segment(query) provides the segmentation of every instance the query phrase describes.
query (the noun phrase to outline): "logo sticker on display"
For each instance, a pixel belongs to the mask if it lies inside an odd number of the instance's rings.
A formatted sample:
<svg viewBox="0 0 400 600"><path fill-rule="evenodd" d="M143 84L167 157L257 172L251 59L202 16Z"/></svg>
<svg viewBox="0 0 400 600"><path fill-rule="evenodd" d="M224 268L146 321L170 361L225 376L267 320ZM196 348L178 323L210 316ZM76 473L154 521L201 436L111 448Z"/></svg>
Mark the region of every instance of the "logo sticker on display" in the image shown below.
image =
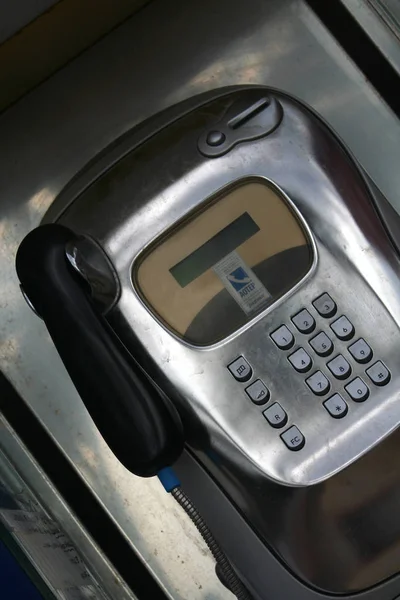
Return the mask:
<svg viewBox="0 0 400 600"><path fill-rule="evenodd" d="M237 292L241 290L248 285L251 284L251 278L241 266L227 276L228 280Z"/></svg>
<svg viewBox="0 0 400 600"><path fill-rule="evenodd" d="M213 270L219 278L227 290L247 315L251 315L260 310L263 306L267 304L271 296L268 291L252 270L243 260L235 250L227 255L220 261L214 265Z"/></svg>

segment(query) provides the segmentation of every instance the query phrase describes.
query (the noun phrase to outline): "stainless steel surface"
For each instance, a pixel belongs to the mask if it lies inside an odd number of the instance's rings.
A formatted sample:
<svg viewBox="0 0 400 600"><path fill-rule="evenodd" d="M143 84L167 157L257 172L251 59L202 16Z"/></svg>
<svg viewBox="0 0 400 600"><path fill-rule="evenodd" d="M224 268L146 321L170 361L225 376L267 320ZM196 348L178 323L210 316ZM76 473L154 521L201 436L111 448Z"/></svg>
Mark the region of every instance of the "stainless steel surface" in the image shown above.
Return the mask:
<svg viewBox="0 0 400 600"><path fill-rule="evenodd" d="M348 10L398 73L400 76L400 4L398 0L341 0Z"/></svg>
<svg viewBox="0 0 400 600"><path fill-rule="evenodd" d="M274 509L274 520L281 512L284 525L280 531L272 535L271 512L267 510L259 488L268 488L272 482L301 488L283 492L278 485L268 494L274 505L282 493L294 499L301 494L303 505L298 518L304 523L312 508L320 510L312 488L305 488L327 480L362 456L396 429L400 422L398 349L400 345L400 260L371 202L369 189L359 170L319 119L292 100L276 92L269 92L283 106L283 120L272 135L239 145L218 159L210 160L198 153L197 140L224 114L229 103L246 98L247 89L228 93L226 102L218 98L202 110L200 97L192 102L196 109L149 140L110 169L61 214L60 221L79 234L89 235L100 242L117 271L122 292L114 314L110 317L121 337L155 379L180 406L184 415L190 442L211 458L207 462L220 483L229 478L236 480L240 493L226 486L257 531L301 578L327 591L344 593L366 588L393 574L392 564L385 563L372 575L364 573L365 561L346 566L342 574L332 577L327 567L333 563L343 566L342 546L362 546L360 531L337 531L337 542L326 549L318 568L307 569L298 555L287 521L293 518L284 506ZM232 182L240 179L273 181L306 221L317 259L308 275L283 297L227 339L206 348L195 348L174 335L150 312L135 289L135 265L144 250L161 235ZM344 386L351 381L335 378L332 359L315 355L308 346L309 335L295 333L296 342L292 349L283 353L268 335L283 324L291 324L291 317L304 307L313 311L318 331L326 331L334 341L335 354L344 355L351 363L352 376L367 380L371 389L369 402L350 403L348 415L342 420L333 419L305 383L308 374L298 373L289 361L292 354L305 347L312 356L313 369L327 373L331 383L331 392L346 395ZM232 375L227 366L242 354L253 368L254 377L266 381L273 399L289 414L288 433L269 429L259 408L248 402L243 386ZM350 321L357 335L366 338L374 350L374 360L383 360L393 375L388 386L373 386L366 375L365 366L353 360L347 350L350 341L335 336L331 328L344 321L343 313ZM319 316L312 303L325 291L338 305L338 313L329 319ZM305 547L315 548L326 535L324 523L317 531L304 532ZM400 536L393 551L391 539L381 541L380 555L394 553L400 565ZM375 514L375 503L364 504L362 512ZM190 431L198 433L199 428L207 433L202 443ZM282 441L296 449L304 444L301 435L305 435L305 447L291 453ZM346 519L355 512L353 504L341 516ZM335 498L323 493L320 502L333 502ZM326 515L327 523L336 516L334 510ZM380 538L380 524L378 520L376 538ZM359 473L355 463L352 478ZM240 484L247 478L246 489Z"/></svg>
<svg viewBox="0 0 400 600"><path fill-rule="evenodd" d="M251 577L252 591L257 600L331 600L338 597L310 588L298 580L293 572L288 571L276 555L272 554L246 522L237 506L229 501L215 482L209 475L189 453L184 453L176 466L188 494L196 497L196 503L215 535L224 541L225 547L236 567L240 564L241 574L245 573ZM376 468L375 462L370 460L372 453L363 458L363 471L353 484L349 482L345 471L336 480L331 492L341 496L336 499L337 522L326 521L326 513L332 506L321 506L320 496L323 491L317 486L313 488L316 495L316 504L320 503L320 511L311 511L305 523L301 520L302 498L298 496L296 501L288 503L286 510L293 518L288 521L293 540L297 542L298 554L310 568L314 565L320 566L320 555L324 553L331 543L335 543L335 535L338 528L346 527L349 523L341 519L342 510L351 503L359 492L360 484L365 490L365 479L370 478L370 472ZM391 600L398 595L400 587L399 577L388 580L384 583L356 595L340 595L342 600ZM377 508L380 517L390 505L395 506L398 502L398 494L394 493L397 475L394 470L386 469L380 483L385 480L387 494L376 495ZM350 562L360 561L360 555L367 556L365 544L368 540L368 532L375 527L375 522L364 518L363 514L359 512L359 518L355 525L365 530L366 534L362 548L355 552L346 546L342 546L343 556ZM310 528L316 530L325 527L326 537L321 544L313 548L306 546L303 532ZM276 515L276 504L270 503L269 490L264 490L264 500L266 511L272 512L271 522ZM399 436L395 434L394 445L386 447L385 453L377 458L384 462L399 443ZM330 573L335 574L342 572L343 567L334 562L329 567ZM385 530L387 534L394 525L394 536L399 532L392 520L388 520ZM272 530L278 529L284 523L278 519L272 523ZM371 481L369 492L371 497L374 493L374 481ZM283 504L287 499L283 494L280 499ZM372 561L367 568L376 568ZM365 496L359 500L361 507ZM260 592L254 592L254 588Z"/></svg>
<svg viewBox="0 0 400 600"><path fill-rule="evenodd" d="M0 333L0 363L27 402L137 550L175 598L230 598L229 594L214 579L213 566L186 520L174 511L173 505L154 481L139 481L124 470L106 447L82 405L49 339L44 326L27 308L19 291L14 269L14 257L17 246L27 232L37 225L61 188L98 152L136 123L167 106L194 94L220 86L241 83L263 83L287 90L313 106L333 125L394 206L400 207L398 158L400 130L398 121L305 4L297 0L249 0L247 4L208 0L187 2L172 0L168 2L155 1L95 46L39 87L0 117L0 154L1 226L0 247L2 262L0 302L3 316ZM322 510L305 524L293 522L292 532L301 540L302 530L326 523ZM388 491L396 490L397 473L389 465L382 474ZM340 516L338 507L338 517L327 523L327 538L332 542ZM308 549L305 559L318 561L325 548ZM357 554L346 547L342 550L352 563L358 561ZM342 487L353 492L357 485L348 487L343 474ZM368 478L372 462L366 464L364 477ZM384 451L391 456L391 448Z"/></svg>
<svg viewBox="0 0 400 600"><path fill-rule="evenodd" d="M368 2L378 13L381 17L392 30L394 34L400 41L400 5L398 0L368 0Z"/></svg>
<svg viewBox="0 0 400 600"><path fill-rule="evenodd" d="M96 544L85 531L82 525L64 502L59 493L46 476L5 418L0 415L0 477L9 492L13 494L16 503L22 506L26 505L25 514L38 516L38 524L44 529L43 519L48 519L47 523L59 526L69 539L74 540L74 544L85 561L81 568L89 569L90 577L82 580L81 585L90 587L82 590L82 596L75 590L76 598L88 598L128 600L135 600L136 596L131 592ZM66 569L61 558L54 551L51 556L44 554L44 550L41 546L40 534L33 533L34 543L27 546L30 535L22 535L23 529L14 528L13 536L18 544L20 544L41 574L56 598L64 598L63 592L67 593L67 589L56 584L62 581L62 574L57 570ZM64 574L75 582L76 575L71 571ZM2 505L2 516L7 519L7 512ZM46 564L45 559L54 560L53 566ZM54 543L49 534L47 542ZM47 579L51 574L55 575L53 579ZM63 542L70 541L64 536ZM22 478L19 473L24 473ZM91 594L92 589L95 595Z"/></svg>

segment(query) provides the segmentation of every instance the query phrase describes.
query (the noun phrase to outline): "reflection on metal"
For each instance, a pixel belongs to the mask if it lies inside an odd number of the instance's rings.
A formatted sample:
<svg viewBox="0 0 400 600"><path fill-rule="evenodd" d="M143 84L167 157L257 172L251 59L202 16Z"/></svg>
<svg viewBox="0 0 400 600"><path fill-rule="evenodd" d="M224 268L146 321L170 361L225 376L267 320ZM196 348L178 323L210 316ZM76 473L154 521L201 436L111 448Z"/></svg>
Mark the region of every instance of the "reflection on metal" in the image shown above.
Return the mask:
<svg viewBox="0 0 400 600"><path fill-rule="evenodd" d="M400 4L398 0L365 0L361 1L347 0L340 0L371 39L392 66L400 76Z"/></svg>
<svg viewBox="0 0 400 600"><path fill-rule="evenodd" d="M96 0L66 0L60 1L52 0L14 0L11 4L7 3L0 11L0 111L4 109L78 55L143 6L149 0L119 0L99 6Z"/></svg>
<svg viewBox="0 0 400 600"><path fill-rule="evenodd" d="M400 384L396 359L400 345L400 261L370 199L370 191L359 170L352 165L345 151L316 116L300 108L297 102L276 91L262 90L282 106L283 118L275 133L242 145L212 161L199 154L197 140L226 112L226 106L239 104L250 94L245 85L213 100L207 94L207 110L201 107L202 97L193 98L194 112L188 112L158 136L150 135L151 123L140 130L149 140L104 173L63 212L60 223L98 240L105 247L121 281L121 298L110 318L127 348L134 348L156 382L167 386L167 394L179 404L189 431L207 430L203 444L189 438L196 448L200 445L199 459L212 472L220 486L229 494L262 539L266 541L300 579L329 593L353 593L377 584L396 573L400 562L400 545L382 536L379 522L366 543L364 531L358 528L360 502L364 519L376 517L376 507L368 486L359 486L353 501L338 512L341 500L334 490L345 468L349 486L360 477L363 456L397 428L400 421L400 406L397 401ZM296 288L219 344L209 345L206 351L176 338L151 314L132 285L132 268L142 251L155 241L235 180L245 182L250 177L261 183L264 177L286 192L286 201L303 216L315 240L313 268ZM370 342L377 359L383 360L393 375L389 387L371 387L371 401L352 404L345 420L333 420L306 385L268 335L304 307L313 310L312 303L322 292L328 292L355 327L356 335ZM272 396L288 413L291 425L297 425L307 440L302 452L288 452L278 433L270 433L259 409L248 404L244 390L226 368L239 355L245 355L256 376L267 383ZM334 339L335 353L347 356L347 342L335 337L326 320L314 313L318 330L323 330ZM355 554L363 543L377 565L372 571L370 558L344 562L343 553ZM326 358L313 354L313 369L327 373ZM366 379L365 366L352 361L352 376ZM303 538L301 548L291 529L294 513ZM330 376L332 391L346 395L342 384ZM329 538L330 542L316 561L314 551ZM317 529L309 521L309 516L323 515ZM296 334L296 345L306 347L308 338ZM393 482L393 494L400 493L400 478ZM264 498L268 497L275 510L266 510ZM393 464L385 462L379 470L398 464L393 457ZM246 573L237 554L234 563ZM211 310L206 319L212 323L215 316ZM167 242L157 247L166 253ZM335 572L329 568L332 563L339 565ZM233 551L234 542L229 542L228 553ZM222 318L229 320L229 312L225 310ZM160 285L162 270L155 276ZM379 329L371 326L372 317Z"/></svg>
<svg viewBox="0 0 400 600"><path fill-rule="evenodd" d="M0 116L1 191L0 236L1 283L0 364L39 419L156 576L169 591L174 600L229 600L232 596L215 580L213 563L191 525L156 482L134 478L120 464L105 445L79 399L41 321L29 311L19 291L14 265L15 250L26 233L39 223L50 201L85 164L133 125L180 100L217 87L242 83L260 83L287 90L317 109L339 133L392 204L400 209L400 171L398 167L400 124L305 4L299 0L249 0L245 3L222 0L193 0L189 2L156 0ZM303 528L324 526L324 505L315 520L302 523L294 518L290 528L302 552ZM70 536L85 556L94 551L91 541L75 524ZM337 490L345 504L358 487L354 485L348 493L344 476ZM11 448L12 460L25 471L25 453ZM29 201L44 189L48 190L43 206ZM374 464L371 454L362 474L368 480ZM268 586L280 581L282 574L278 565ZM324 554L324 548L314 548L313 560L318 561ZM351 564L358 562L362 547L348 557ZM399 592L392 588L384 598L391 600ZM257 567L260 574L266 571L265 561ZM385 473L389 485L396 473ZM365 573L378 567L372 561ZM341 506L336 506L338 520L342 513ZM329 539L334 542L335 530L331 530ZM150 43L149 30L157 43ZM148 226L145 213L142 227ZM291 597L301 598L302 590ZM39 483L32 478L35 491Z"/></svg>
<svg viewBox="0 0 400 600"><path fill-rule="evenodd" d="M368 2L378 13L392 31L400 42L400 5L398 0L368 0Z"/></svg>
<svg viewBox="0 0 400 600"><path fill-rule="evenodd" d="M0 489L1 495L0 520L21 552L29 561L38 576L37 580L45 596L50 592L59 600L103 600L117 598L123 600L135 600L134 596L128 589L98 548L82 529L81 525L63 502L58 493L19 440L15 432L4 418L0 418ZM80 553L80 545L84 550L87 560L82 560ZM24 479L19 475L15 468L16 462L23 473Z"/></svg>

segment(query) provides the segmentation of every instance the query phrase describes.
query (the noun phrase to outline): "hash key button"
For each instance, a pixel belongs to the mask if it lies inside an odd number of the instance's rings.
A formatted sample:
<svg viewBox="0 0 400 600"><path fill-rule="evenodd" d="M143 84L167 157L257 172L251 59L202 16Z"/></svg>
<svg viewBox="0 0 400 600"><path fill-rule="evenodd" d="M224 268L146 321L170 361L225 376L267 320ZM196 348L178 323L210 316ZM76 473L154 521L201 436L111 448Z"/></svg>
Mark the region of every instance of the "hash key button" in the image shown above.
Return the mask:
<svg viewBox="0 0 400 600"><path fill-rule="evenodd" d="M256 381L246 388L246 392L254 404L259 405L265 404L269 398L269 391L265 385L262 381L258 379Z"/></svg>
<svg viewBox="0 0 400 600"><path fill-rule="evenodd" d="M251 378L252 374L252 370L250 366L243 356L241 356L227 366L229 370L236 380L243 382L247 381Z"/></svg>
<svg viewBox="0 0 400 600"><path fill-rule="evenodd" d="M299 372L305 372L310 369L312 365L312 361L310 357L307 353L302 347L295 351L295 352L288 356L288 359L295 369Z"/></svg>
<svg viewBox="0 0 400 600"><path fill-rule="evenodd" d="M380 360L366 370L366 372L369 377L374 384L380 386L386 385L389 381L391 377L389 370L385 366Z"/></svg>
<svg viewBox="0 0 400 600"><path fill-rule="evenodd" d="M303 435L297 427L294 425L281 434L281 438L289 449L293 451L297 451L301 449L305 444L305 439Z"/></svg>

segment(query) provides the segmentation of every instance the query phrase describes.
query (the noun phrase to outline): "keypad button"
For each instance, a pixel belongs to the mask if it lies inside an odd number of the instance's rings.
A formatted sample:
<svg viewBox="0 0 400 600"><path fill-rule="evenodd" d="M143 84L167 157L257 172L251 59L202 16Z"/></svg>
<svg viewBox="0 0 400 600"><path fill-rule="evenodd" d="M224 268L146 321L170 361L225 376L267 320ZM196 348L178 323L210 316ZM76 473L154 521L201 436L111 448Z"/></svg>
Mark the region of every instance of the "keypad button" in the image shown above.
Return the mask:
<svg viewBox="0 0 400 600"><path fill-rule="evenodd" d="M348 347L349 351L355 360L360 363L365 363L370 361L373 355L372 350L363 338L361 338L355 342Z"/></svg>
<svg viewBox="0 0 400 600"><path fill-rule="evenodd" d="M252 374L252 370L249 364L242 355L227 366L229 370L236 380L243 382L247 381L251 378Z"/></svg>
<svg viewBox="0 0 400 600"><path fill-rule="evenodd" d="M311 314L305 308L291 318L292 321L295 325L298 330L303 333L309 333L314 330L315 326L315 321Z"/></svg>
<svg viewBox="0 0 400 600"><path fill-rule="evenodd" d="M354 401L359 402L363 402L368 398L369 394L369 390L367 386L364 382L360 377L357 377L344 387L349 395Z"/></svg>
<svg viewBox="0 0 400 600"><path fill-rule="evenodd" d="M336 313L337 307L335 303L328 293L324 293L315 300L313 301L313 305L320 315L326 318L332 317Z"/></svg>
<svg viewBox="0 0 400 600"><path fill-rule="evenodd" d="M369 377L374 384L380 386L386 385L390 380L391 376L389 371L380 360L366 370L366 372Z"/></svg>
<svg viewBox="0 0 400 600"><path fill-rule="evenodd" d="M352 338L354 334L354 328L350 321L345 316L341 316L330 325L330 326L338 338L342 340L347 340Z"/></svg>
<svg viewBox="0 0 400 600"><path fill-rule="evenodd" d="M309 342L314 351L321 356L326 356L332 353L333 349L333 344L331 340L325 332L319 332L316 336L312 338Z"/></svg>
<svg viewBox="0 0 400 600"><path fill-rule="evenodd" d="M305 439L303 435L297 427L297 426L293 425L280 436L286 445L290 450L297 451L301 449L305 444Z"/></svg>
<svg viewBox="0 0 400 600"><path fill-rule="evenodd" d="M275 403L267 409L262 412L264 416L272 427L276 428L280 428L286 425L288 418L286 413L279 403Z"/></svg>
<svg viewBox="0 0 400 600"><path fill-rule="evenodd" d="M310 389L317 395L324 395L329 391L330 387L330 383L324 374L320 371L316 371L313 375L306 379L306 382Z"/></svg>
<svg viewBox="0 0 400 600"><path fill-rule="evenodd" d="M300 348L287 357L295 369L299 372L305 372L309 370L312 366L312 362L311 358L303 348Z"/></svg>
<svg viewBox="0 0 400 600"><path fill-rule="evenodd" d="M346 403L340 395L336 393L323 403L324 406L329 413L332 417L338 419L344 417L348 411L348 407Z"/></svg>
<svg viewBox="0 0 400 600"><path fill-rule="evenodd" d="M340 379L344 379L348 377L351 373L351 367L347 360L341 355L339 355L327 363L329 369L336 378Z"/></svg>
<svg viewBox="0 0 400 600"><path fill-rule="evenodd" d="M288 349L292 347L294 343L294 336L286 326L282 324L278 329L271 333L271 337L277 346L281 349Z"/></svg>
<svg viewBox="0 0 400 600"><path fill-rule="evenodd" d="M269 397L269 391L265 385L261 380L257 380L245 389L246 392L254 404L260 405L264 404L268 401Z"/></svg>

